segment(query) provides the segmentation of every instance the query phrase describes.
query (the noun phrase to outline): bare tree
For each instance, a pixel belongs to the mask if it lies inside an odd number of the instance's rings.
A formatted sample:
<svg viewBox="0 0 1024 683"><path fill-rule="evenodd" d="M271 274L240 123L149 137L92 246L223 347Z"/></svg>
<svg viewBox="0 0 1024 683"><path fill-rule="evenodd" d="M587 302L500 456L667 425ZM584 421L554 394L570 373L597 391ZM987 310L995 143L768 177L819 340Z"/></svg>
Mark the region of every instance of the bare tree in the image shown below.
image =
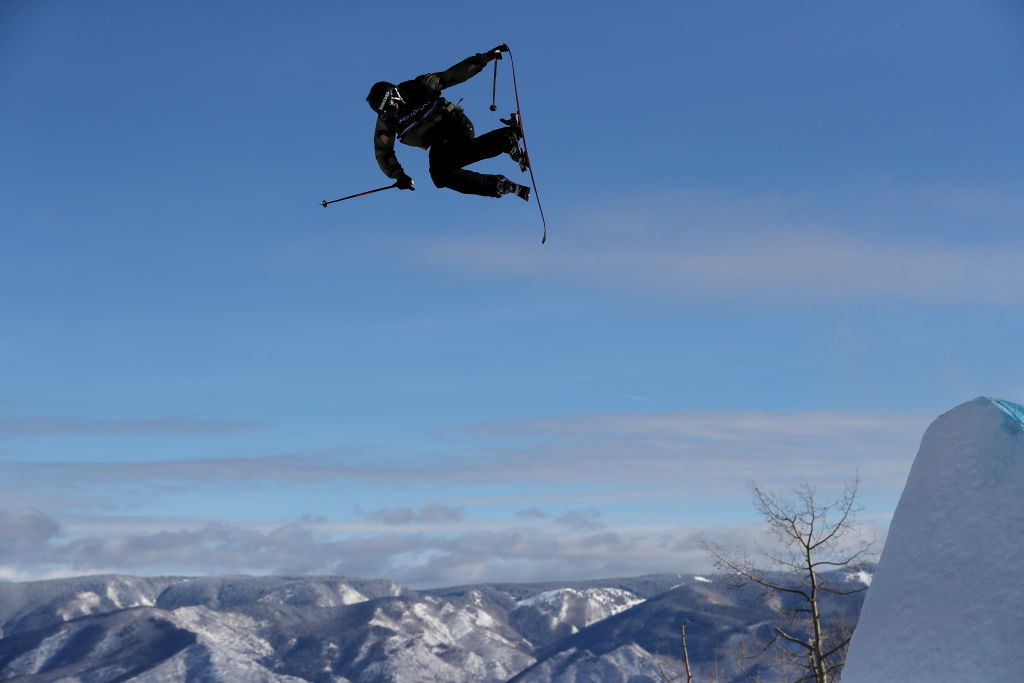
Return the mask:
<svg viewBox="0 0 1024 683"><path fill-rule="evenodd" d="M818 503L814 487L804 480L790 498L767 491L757 484L750 483L754 505L765 520L777 544L770 550L757 545L758 557L753 559L744 547L730 552L705 540L701 541L728 583L737 587L758 586L765 600L777 600L786 623L772 626L770 639L756 656L773 651L802 672L797 680L827 683L842 667L850 637L849 629L834 629L822 622L822 597L826 594L845 596L866 590L866 586L853 584L847 580L830 580L823 574L836 570L857 570L873 550L874 542L858 537L854 516L861 509L855 503L860 478L846 484L842 498L825 504Z"/></svg>
<svg viewBox="0 0 1024 683"><path fill-rule="evenodd" d="M680 627L683 658L685 669L685 680L689 683L693 683L694 677L691 669L687 644L686 639L686 626L695 621L695 618L689 618ZM666 671L663 665L660 655L660 644L656 654L660 672L667 683L675 683L675 681L682 679L682 675L674 676L670 676Z"/></svg>

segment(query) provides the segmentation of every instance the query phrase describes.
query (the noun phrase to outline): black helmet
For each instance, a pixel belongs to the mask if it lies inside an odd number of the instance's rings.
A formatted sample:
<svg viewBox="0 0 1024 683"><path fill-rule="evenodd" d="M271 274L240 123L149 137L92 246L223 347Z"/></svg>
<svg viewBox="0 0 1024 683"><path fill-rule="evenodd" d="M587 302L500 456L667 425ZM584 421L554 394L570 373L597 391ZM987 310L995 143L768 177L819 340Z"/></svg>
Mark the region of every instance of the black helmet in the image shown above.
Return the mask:
<svg viewBox="0 0 1024 683"><path fill-rule="evenodd" d="M381 114L392 102L401 102L402 100L397 88L394 84L383 81L374 83L366 99L369 105L376 113Z"/></svg>

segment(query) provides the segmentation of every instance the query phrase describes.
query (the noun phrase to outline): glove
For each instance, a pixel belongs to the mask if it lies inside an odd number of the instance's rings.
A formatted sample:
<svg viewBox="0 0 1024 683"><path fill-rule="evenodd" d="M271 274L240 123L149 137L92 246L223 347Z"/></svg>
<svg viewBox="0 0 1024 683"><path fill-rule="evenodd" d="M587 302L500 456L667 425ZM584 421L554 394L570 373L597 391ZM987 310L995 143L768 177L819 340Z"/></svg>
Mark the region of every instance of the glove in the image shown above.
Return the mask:
<svg viewBox="0 0 1024 683"><path fill-rule="evenodd" d="M500 59L502 58L501 55L502 52L508 52L510 49L507 44L503 43L490 50L486 53L489 59L489 60Z"/></svg>
<svg viewBox="0 0 1024 683"><path fill-rule="evenodd" d="M399 189L406 190L406 189L410 190L414 189L414 181L407 175L403 172L396 180L396 185Z"/></svg>

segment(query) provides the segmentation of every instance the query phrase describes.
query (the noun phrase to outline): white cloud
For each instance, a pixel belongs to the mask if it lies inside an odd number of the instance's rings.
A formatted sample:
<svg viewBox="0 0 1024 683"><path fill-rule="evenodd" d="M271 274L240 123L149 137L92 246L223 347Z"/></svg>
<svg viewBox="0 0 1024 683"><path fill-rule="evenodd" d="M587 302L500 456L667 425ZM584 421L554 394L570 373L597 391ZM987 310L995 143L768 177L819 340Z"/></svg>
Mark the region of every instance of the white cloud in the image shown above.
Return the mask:
<svg viewBox="0 0 1024 683"><path fill-rule="evenodd" d="M891 494L903 484L929 416L818 412L799 413L678 411L661 413L609 413L498 420L454 427L438 434L432 451L388 459L366 449L262 457L122 463L13 463L0 483L0 500L47 499L31 504L46 511L0 513L0 575L19 576L70 569L81 573L112 569L132 573L330 573L389 578L417 585L506 580L595 577L661 571L708 571L708 565L694 538L698 524L721 519L721 509L705 513L705 506L724 504L750 512L745 483L750 480L784 490L801 476L821 487L823 495L859 472L864 495L881 489ZM326 482L369 491L391 506L359 511L351 521L308 514L291 523L225 524L217 521L108 518L110 498L130 492L142 498L162 495L173 504L179 489L202 497L204 486L226 501L252 496L255 488L301 487ZM662 517L642 528L616 514L622 506L655 505ZM877 524L877 511L869 508L867 522ZM87 519L74 517L84 511L100 512ZM735 527L722 527L715 534L736 533ZM457 454L441 450L456 443ZM499 482L498 496L487 494Z"/></svg>
<svg viewBox="0 0 1024 683"><path fill-rule="evenodd" d="M441 524L458 522L462 520L464 515L464 509L434 503L425 506L418 511L414 511L411 507L402 507L394 509L385 508L366 513L357 509L359 515L368 519L390 525L425 524Z"/></svg>
<svg viewBox="0 0 1024 683"><path fill-rule="evenodd" d="M772 483L810 474L820 480L845 480L858 470L868 486L901 484L930 416L818 412L794 413L744 412L738 413L680 411L659 413L608 413L491 421L449 428L437 436L440 443L423 452L410 452L401 457L382 457L369 448L237 458L184 459L143 462L26 462L10 467L0 486L0 493L16 497L22 487L55 489L69 496L101 486L105 497L118 487L144 497L147 491L176 492L180 487L275 486L340 480L378 484L425 485L431 483L466 485L569 482L576 484L614 483L622 487L654 482L673 486L682 476L692 485L714 490L751 479ZM458 453L442 450L448 442L458 442ZM62 482L73 487L63 491Z"/></svg>
<svg viewBox="0 0 1024 683"><path fill-rule="evenodd" d="M604 526L590 523L564 525L560 519L539 523L485 524L455 530L338 534L333 523L297 522L263 529L250 525L209 524L169 531L97 534L69 540L50 539L30 556L0 556L0 578L23 580L52 576L113 572L145 575L168 574L330 574L369 578L388 578L415 587L481 582L600 578L664 572L707 573L712 564L698 542L701 537L716 539L726 546L751 542L760 532L758 526L721 526L710 528L675 526L637 528ZM588 511L579 516L589 522L595 521Z"/></svg>
<svg viewBox="0 0 1024 683"><path fill-rule="evenodd" d="M691 567L707 568L708 563L698 549L691 529L617 530L595 526L590 510L579 517L589 523L563 525L559 520L531 525L484 525L459 532L429 533L422 532L337 535L331 532L331 523L296 522L263 530L244 525L209 524L170 531L98 534L67 540L49 538L29 555L0 555L0 577L25 579L57 573L93 573L115 567L119 572L136 574L316 573L389 578L413 585L436 585L482 580L487 581L593 577L682 570Z"/></svg>
<svg viewBox="0 0 1024 683"><path fill-rule="evenodd" d="M714 489L751 479L762 481L786 481L805 472L820 480L846 480L857 470L873 485L902 484L920 437L932 418L924 415L884 415L832 412L780 413L758 412L731 413L679 411L660 413L610 413L485 422L469 427L494 453L492 460L483 460L476 466L501 468L504 476L526 475L540 479L620 483L661 481L672 485L682 477L695 486Z"/></svg>
<svg viewBox="0 0 1024 683"><path fill-rule="evenodd" d="M685 479L689 487L707 492L731 490L751 478L768 484L806 475L820 481L844 481L859 472L867 488L901 486L930 415L882 415L832 412L782 413L754 412L735 413L678 411L659 413L608 413L491 421L449 428L436 436L439 443L423 452L410 452L401 457L382 457L369 448L237 458L184 459L143 462L12 462L0 484L0 493L6 500L23 500L25 491L37 491L52 504L63 499L106 506L114 499L126 504L156 493L176 494L181 488L272 487L339 481L392 486L442 484L463 486L571 483L575 485L615 484L620 495L634 488L673 487ZM409 522L439 510L425 509L416 513L408 509ZM458 452L442 450L451 442L458 442ZM380 511L396 519L400 511Z"/></svg>
<svg viewBox="0 0 1024 683"><path fill-rule="evenodd" d="M14 511L0 509L0 563L6 558L31 556L42 551L51 540L56 537L60 529L57 522L41 511L33 509L25 509Z"/></svg>
<svg viewBox="0 0 1024 683"><path fill-rule="evenodd" d="M784 306L860 301L1008 305L1024 302L1024 291L1015 285L1024 250L1019 228L1024 202L986 191L943 192L909 188L903 195L890 189L879 190L879 196L855 192L834 198L830 206L812 205L805 198L775 196L736 198L692 192L577 217L568 225L560 227L543 250L523 240L518 233L498 243L494 236L464 236L443 243L426 239L409 249L409 260L490 275L566 282L605 289L625 289L687 302L767 303Z"/></svg>
<svg viewBox="0 0 1024 683"><path fill-rule="evenodd" d="M555 520L557 523L574 529L583 530L592 530L604 527L600 520L601 515L599 510L593 508L589 508L585 510L573 510L568 512Z"/></svg>

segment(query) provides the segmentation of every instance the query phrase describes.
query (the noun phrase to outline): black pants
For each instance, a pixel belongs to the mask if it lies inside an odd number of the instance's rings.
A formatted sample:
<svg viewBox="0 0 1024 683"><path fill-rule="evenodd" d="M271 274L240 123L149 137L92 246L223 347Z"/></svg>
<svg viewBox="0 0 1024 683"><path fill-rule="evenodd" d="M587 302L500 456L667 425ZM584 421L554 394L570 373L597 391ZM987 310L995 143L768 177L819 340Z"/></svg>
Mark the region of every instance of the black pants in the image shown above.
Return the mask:
<svg viewBox="0 0 1024 683"><path fill-rule="evenodd" d="M445 122L439 141L432 144L429 150L429 171L435 186L449 188L461 193L497 197L498 175L484 174L467 170L464 167L481 160L495 157L509 151L512 141L510 128L500 128L474 138L473 124L464 114Z"/></svg>

